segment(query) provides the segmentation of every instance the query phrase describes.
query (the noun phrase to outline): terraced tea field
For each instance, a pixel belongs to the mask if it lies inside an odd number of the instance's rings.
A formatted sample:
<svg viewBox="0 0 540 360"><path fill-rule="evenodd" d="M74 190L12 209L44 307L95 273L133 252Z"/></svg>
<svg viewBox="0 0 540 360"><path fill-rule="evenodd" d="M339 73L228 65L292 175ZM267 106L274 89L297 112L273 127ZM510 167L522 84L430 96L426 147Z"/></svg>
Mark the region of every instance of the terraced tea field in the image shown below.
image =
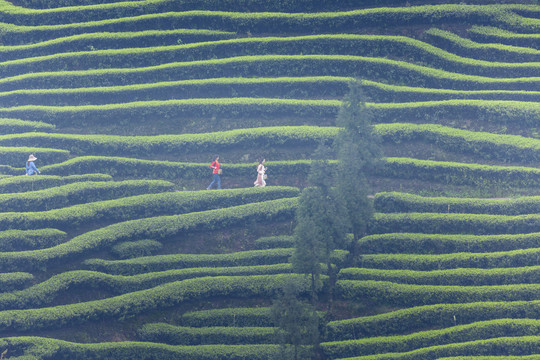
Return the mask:
<svg viewBox="0 0 540 360"><path fill-rule="evenodd" d="M270 309L272 301L290 279L303 294L309 292L309 279L292 271L294 215L300 190L306 186L313 151L321 141L330 145L337 133L336 116L352 81L358 80L375 115L374 131L381 136L384 153L381 166L370 176L376 212L365 237L332 255L339 270L333 311L328 312L328 295L323 287L317 309L328 321L322 335L318 359L419 359L527 360L540 358L540 104L540 6L534 1L378 1L144 0L138 1L92 0L0 0L0 359L283 359ZM213 154L220 154L223 190L205 191L212 178L209 167ZM267 158L269 187L254 188L256 161L261 155ZM30 153L36 155L40 176L25 176L24 164Z"/></svg>

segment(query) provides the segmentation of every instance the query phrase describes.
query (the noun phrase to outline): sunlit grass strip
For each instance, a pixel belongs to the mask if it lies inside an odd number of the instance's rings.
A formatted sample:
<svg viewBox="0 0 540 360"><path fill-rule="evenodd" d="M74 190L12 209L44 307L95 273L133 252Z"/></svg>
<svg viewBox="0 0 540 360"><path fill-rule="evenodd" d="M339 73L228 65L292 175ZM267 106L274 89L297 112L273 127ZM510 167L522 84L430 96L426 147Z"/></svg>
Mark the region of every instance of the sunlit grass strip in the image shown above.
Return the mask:
<svg viewBox="0 0 540 360"><path fill-rule="evenodd" d="M56 187L41 190L18 193L0 194L0 212L27 212L31 211L36 212L71 206L78 204L115 199L136 195L168 192L172 191L174 184L166 181L156 180L128 180L116 182L110 181L91 182L89 181L63 185Z"/></svg>
<svg viewBox="0 0 540 360"><path fill-rule="evenodd" d="M176 62L146 67L101 69L69 71L30 72L0 79L0 90L5 91L34 88L75 88L100 86L106 78L106 84L117 86L148 82L149 77L154 82L160 82L206 78L235 77L332 76L361 76L366 79L379 81L383 79L399 83L406 83L410 86L453 88L468 90L485 89L523 90L535 85L540 81L540 77L520 77L500 78L462 74L390 59L343 55L262 55L260 56L244 56L200 61ZM358 68L363 69L360 74Z"/></svg>
<svg viewBox="0 0 540 360"><path fill-rule="evenodd" d="M193 301L217 297L229 296L242 297L270 297L276 294L288 279L292 280L300 292L304 293L308 290L309 282L302 274L278 274L276 275L229 276L208 277L183 280L160 285L150 289L138 291L105 299L38 309L12 310L0 311L0 330L5 331L25 331L45 328L50 329L83 323L94 320L101 319L116 320L154 310L174 306L186 301Z"/></svg>
<svg viewBox="0 0 540 360"><path fill-rule="evenodd" d="M515 284L537 284L540 280L540 266L526 266L514 268L493 268L489 269L467 268L425 271L405 270L372 269L364 268L346 268L341 270L338 275L338 278L344 280L361 280L386 281L395 283L417 285L431 285L442 286L440 285L467 286L502 285Z"/></svg>
<svg viewBox="0 0 540 360"><path fill-rule="evenodd" d="M213 276L239 276L266 275L292 273L291 264L285 264L227 267L208 267L181 269L174 269L158 272L148 272L133 276L111 275L93 271L78 270L65 272L54 276L38 284L28 287L23 290L6 293L0 293L0 310L15 309L24 309L50 306L55 299L75 289L84 288L88 290L94 290L105 291L114 295L118 295L150 288L167 283L189 279ZM14 273L12 281L20 278L22 273ZM9 274L2 274L3 278L7 278Z"/></svg>
<svg viewBox="0 0 540 360"><path fill-rule="evenodd" d="M227 58L242 56L260 56L272 54L294 55L300 51L304 54L313 54L369 56L374 58L391 56L408 58L408 62L428 63L430 67L475 75L499 77L517 77L536 76L540 62L526 62L525 58L518 62L491 61L497 58L492 56L489 61L460 56L415 39L399 36L342 34L325 34L294 37L279 37L243 38L163 46L78 51L20 58L0 62L0 71L7 75L26 72L30 69L35 72L53 69L57 67L67 70L74 70L80 68L82 63L89 68L139 67L155 62L158 57L160 63L170 63L179 58L198 60L210 59L217 54L226 54Z"/></svg>
<svg viewBox="0 0 540 360"><path fill-rule="evenodd" d="M535 248L540 248L540 233L485 235L453 234L431 234L398 232L400 233L389 233L370 235L365 236L359 239L357 246L357 253L362 254L441 254L467 252L474 253L517 250Z"/></svg>
<svg viewBox="0 0 540 360"><path fill-rule="evenodd" d="M511 335L515 337L520 336L528 336L537 335L540 327L540 321L532 319L496 319L498 320L485 321L464 325L460 325L445 329L423 331L407 335L384 337L378 337L354 340L321 343L321 347L325 355L330 359L375 354L391 353L412 351L416 349L475 340L482 340L504 336Z"/></svg>
<svg viewBox="0 0 540 360"><path fill-rule="evenodd" d="M0 266L2 270L9 269L13 271L17 269L39 268L56 261L76 256L133 238L142 238L159 240L192 230L212 229L242 224L246 221L253 219L264 218L266 222L275 219L290 218L294 212L298 198L286 198L264 201L258 193L257 200L262 202L236 206L231 206L225 209L221 208L214 210L201 211L201 202L198 198L194 205L187 203L190 199L184 199L184 210L187 214L164 216L157 216L117 223L79 235L62 244L47 249L7 253L0 253ZM12 213L11 221L19 227L29 227L31 219L34 226L47 221L41 213ZM80 219L77 212L72 207L64 209L65 216L62 220L57 216L45 215L57 226L63 220L72 229L75 219ZM221 203L211 206L206 205L205 209L225 206ZM219 203L220 198L211 192L210 196ZM81 212L91 210L87 206L80 206ZM244 204L247 200L241 198L236 201ZM128 214L127 218L133 218L133 214ZM116 218L118 218L118 211L114 211ZM108 215L107 219L111 221L112 215ZM90 218L95 218L95 214L90 214ZM69 216L74 220L66 221ZM1 220L7 220L6 216Z"/></svg>
<svg viewBox="0 0 540 360"><path fill-rule="evenodd" d="M512 215L533 214L540 213L540 197L536 196L507 199L462 198L448 197L426 197L413 194L397 192L383 192L375 195L374 205L377 211L390 213L407 212L460 213L493 214L504 215Z"/></svg>

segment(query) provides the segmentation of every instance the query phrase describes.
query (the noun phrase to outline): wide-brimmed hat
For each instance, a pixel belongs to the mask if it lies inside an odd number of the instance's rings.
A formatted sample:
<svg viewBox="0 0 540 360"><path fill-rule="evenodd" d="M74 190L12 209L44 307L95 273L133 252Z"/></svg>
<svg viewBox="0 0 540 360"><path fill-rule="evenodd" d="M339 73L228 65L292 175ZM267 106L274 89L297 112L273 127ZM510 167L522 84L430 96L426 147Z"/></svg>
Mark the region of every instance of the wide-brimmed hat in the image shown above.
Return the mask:
<svg viewBox="0 0 540 360"><path fill-rule="evenodd" d="M29 157L27 161L34 161L38 159L32 154L30 155L29 156Z"/></svg>

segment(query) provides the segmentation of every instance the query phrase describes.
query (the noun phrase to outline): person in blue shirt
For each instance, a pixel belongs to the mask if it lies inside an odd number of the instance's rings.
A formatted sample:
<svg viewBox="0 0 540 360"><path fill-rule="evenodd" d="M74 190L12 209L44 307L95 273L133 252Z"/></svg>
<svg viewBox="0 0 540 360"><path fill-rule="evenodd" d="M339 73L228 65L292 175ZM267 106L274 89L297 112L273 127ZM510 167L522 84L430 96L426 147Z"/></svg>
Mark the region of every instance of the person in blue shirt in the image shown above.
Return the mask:
<svg viewBox="0 0 540 360"><path fill-rule="evenodd" d="M34 163L35 159L36 160L38 159L32 154L31 154L28 159L26 163L26 175L30 175L39 174L41 173L37 168Z"/></svg>

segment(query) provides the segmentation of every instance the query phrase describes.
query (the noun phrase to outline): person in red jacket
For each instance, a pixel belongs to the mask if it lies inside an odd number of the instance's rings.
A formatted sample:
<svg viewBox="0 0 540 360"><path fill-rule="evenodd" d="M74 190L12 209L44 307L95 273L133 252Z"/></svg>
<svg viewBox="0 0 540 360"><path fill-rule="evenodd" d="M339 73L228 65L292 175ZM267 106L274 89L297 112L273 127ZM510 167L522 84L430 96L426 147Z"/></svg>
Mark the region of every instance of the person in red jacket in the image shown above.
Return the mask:
<svg viewBox="0 0 540 360"><path fill-rule="evenodd" d="M216 155L214 157L214 161L211 163L210 168L213 169L213 176L214 176L213 180L207 188L207 190L210 190L215 183L217 183L217 189L221 189L221 182L220 175L222 171L221 170L219 161L219 157L220 156Z"/></svg>

